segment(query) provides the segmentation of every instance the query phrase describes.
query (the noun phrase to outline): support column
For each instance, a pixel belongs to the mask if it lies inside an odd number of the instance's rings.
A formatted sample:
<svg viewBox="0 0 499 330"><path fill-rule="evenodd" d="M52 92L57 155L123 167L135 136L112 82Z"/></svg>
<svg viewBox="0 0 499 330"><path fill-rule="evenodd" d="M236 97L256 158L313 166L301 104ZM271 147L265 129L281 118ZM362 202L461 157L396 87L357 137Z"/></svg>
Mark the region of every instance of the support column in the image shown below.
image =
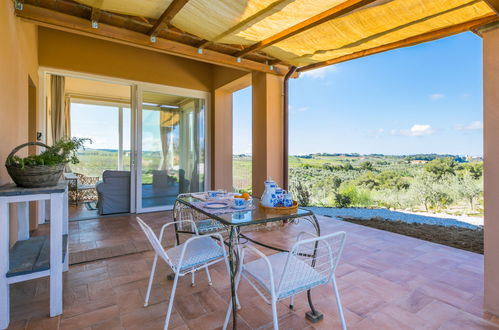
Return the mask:
<svg viewBox="0 0 499 330"><path fill-rule="evenodd" d="M211 161L212 169L211 188L216 189L225 189L228 191L233 191L233 166L232 162L233 152L233 106L232 101L233 93L239 90L247 87L251 85L251 78L250 74L246 74L230 81L214 90L213 112L211 128L213 133L212 142L213 151L211 153L212 157Z"/></svg>
<svg viewBox="0 0 499 330"><path fill-rule="evenodd" d="M485 211L484 218L484 245L485 251L484 260L485 264L484 271L484 306L485 310L499 316L499 194L499 75L499 27L482 33L483 37L483 76L484 82L483 86L484 100L484 207Z"/></svg>
<svg viewBox="0 0 499 330"><path fill-rule="evenodd" d="M212 166L213 172L211 185L213 189L225 189L232 192L233 186L232 155L233 151L233 135L232 128L233 124L232 109L232 92L225 89L217 89L214 93L214 107L213 126L213 149Z"/></svg>
<svg viewBox="0 0 499 330"><path fill-rule="evenodd" d="M278 185L282 186L284 177L283 168L283 144L284 140L283 133L283 77L259 72L253 72L252 75L252 143L253 162L252 175L252 187L253 195L259 196L263 193L264 187L264 181L268 178L272 178Z"/></svg>

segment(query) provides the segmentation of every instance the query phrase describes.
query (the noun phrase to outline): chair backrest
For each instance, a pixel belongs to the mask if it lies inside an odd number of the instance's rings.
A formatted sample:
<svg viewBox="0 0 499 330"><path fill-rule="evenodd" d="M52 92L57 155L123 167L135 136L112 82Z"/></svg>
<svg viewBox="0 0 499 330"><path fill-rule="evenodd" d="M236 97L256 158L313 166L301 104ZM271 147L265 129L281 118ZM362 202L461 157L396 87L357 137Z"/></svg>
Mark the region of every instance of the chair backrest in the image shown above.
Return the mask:
<svg viewBox="0 0 499 330"><path fill-rule="evenodd" d="M137 217L136 218L136 219L139 224L139 225L145 234L151 245L157 254L169 264L171 265L171 263L167 255L158 238L153 231L141 218Z"/></svg>
<svg viewBox="0 0 499 330"><path fill-rule="evenodd" d="M322 236L305 239L301 239L294 244L289 255L276 292L282 292L291 287L295 288L302 283L312 283L323 284L329 282L334 273L340 259L344 245L346 233L342 231Z"/></svg>
<svg viewBox="0 0 499 330"><path fill-rule="evenodd" d="M123 182L127 183L130 181L131 173L130 171L107 170L106 170L102 173L102 178L105 183L119 182Z"/></svg>

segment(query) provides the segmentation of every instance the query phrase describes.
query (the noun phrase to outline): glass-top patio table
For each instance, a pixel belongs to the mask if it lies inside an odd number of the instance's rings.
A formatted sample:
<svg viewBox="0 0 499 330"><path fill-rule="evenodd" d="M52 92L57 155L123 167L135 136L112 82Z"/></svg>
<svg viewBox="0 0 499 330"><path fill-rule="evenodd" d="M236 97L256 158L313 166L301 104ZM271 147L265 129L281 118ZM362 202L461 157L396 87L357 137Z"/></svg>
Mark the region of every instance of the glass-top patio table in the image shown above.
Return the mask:
<svg viewBox="0 0 499 330"><path fill-rule="evenodd" d="M237 311L235 285L235 280L239 261L238 248L239 240L242 238L255 244L281 252L287 252L289 251L263 242L259 242L241 233L241 227L280 221L295 222L303 220L310 222L313 225L317 235L320 236L320 225L314 213L309 210L298 208L296 212L284 215L266 212L260 205L260 200L255 198L253 200L254 209L241 211L229 209L223 211L217 210L208 210L200 205L202 200L194 197L193 194L182 194L177 197L174 207L174 221L190 219L196 222L200 233L207 233L224 230L228 232L228 239L225 243L228 248L229 254L230 277L231 285L233 329L236 329ZM316 310L313 305L310 290L307 293L308 302L311 310L306 313L306 318L313 322L317 322L323 318L323 314ZM177 244L180 244L179 233L194 234L191 227L179 222L175 227Z"/></svg>

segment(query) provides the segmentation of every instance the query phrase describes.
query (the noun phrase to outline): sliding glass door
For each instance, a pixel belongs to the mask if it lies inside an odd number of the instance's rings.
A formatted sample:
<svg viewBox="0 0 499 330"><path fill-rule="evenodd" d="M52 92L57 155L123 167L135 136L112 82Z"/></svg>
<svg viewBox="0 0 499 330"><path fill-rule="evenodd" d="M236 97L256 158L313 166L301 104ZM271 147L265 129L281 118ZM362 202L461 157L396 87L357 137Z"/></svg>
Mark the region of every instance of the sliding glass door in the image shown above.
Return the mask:
<svg viewBox="0 0 499 330"><path fill-rule="evenodd" d="M205 189L205 113L206 98L175 95L151 90L139 89L140 98L137 120L138 125L137 190L137 212L145 212L163 210L171 208L178 194L182 193L202 191Z"/></svg>

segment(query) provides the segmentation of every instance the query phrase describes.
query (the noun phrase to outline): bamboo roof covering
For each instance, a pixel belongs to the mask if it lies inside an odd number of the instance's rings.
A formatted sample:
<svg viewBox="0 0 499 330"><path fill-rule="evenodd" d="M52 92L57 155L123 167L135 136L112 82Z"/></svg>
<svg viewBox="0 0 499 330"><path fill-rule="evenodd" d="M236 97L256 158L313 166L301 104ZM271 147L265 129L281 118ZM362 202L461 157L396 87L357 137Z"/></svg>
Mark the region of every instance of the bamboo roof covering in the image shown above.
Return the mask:
<svg viewBox="0 0 499 330"><path fill-rule="evenodd" d="M497 21L497 0L149 0L145 1L127 0L26 0L25 3L108 24L145 34L152 38L163 38L191 46L200 57L212 51L233 57L234 66L245 65L248 70L261 64L275 71L274 65L299 67L297 71L304 71L318 67L401 47L408 46L462 32ZM24 16L18 10L18 16Z"/></svg>

